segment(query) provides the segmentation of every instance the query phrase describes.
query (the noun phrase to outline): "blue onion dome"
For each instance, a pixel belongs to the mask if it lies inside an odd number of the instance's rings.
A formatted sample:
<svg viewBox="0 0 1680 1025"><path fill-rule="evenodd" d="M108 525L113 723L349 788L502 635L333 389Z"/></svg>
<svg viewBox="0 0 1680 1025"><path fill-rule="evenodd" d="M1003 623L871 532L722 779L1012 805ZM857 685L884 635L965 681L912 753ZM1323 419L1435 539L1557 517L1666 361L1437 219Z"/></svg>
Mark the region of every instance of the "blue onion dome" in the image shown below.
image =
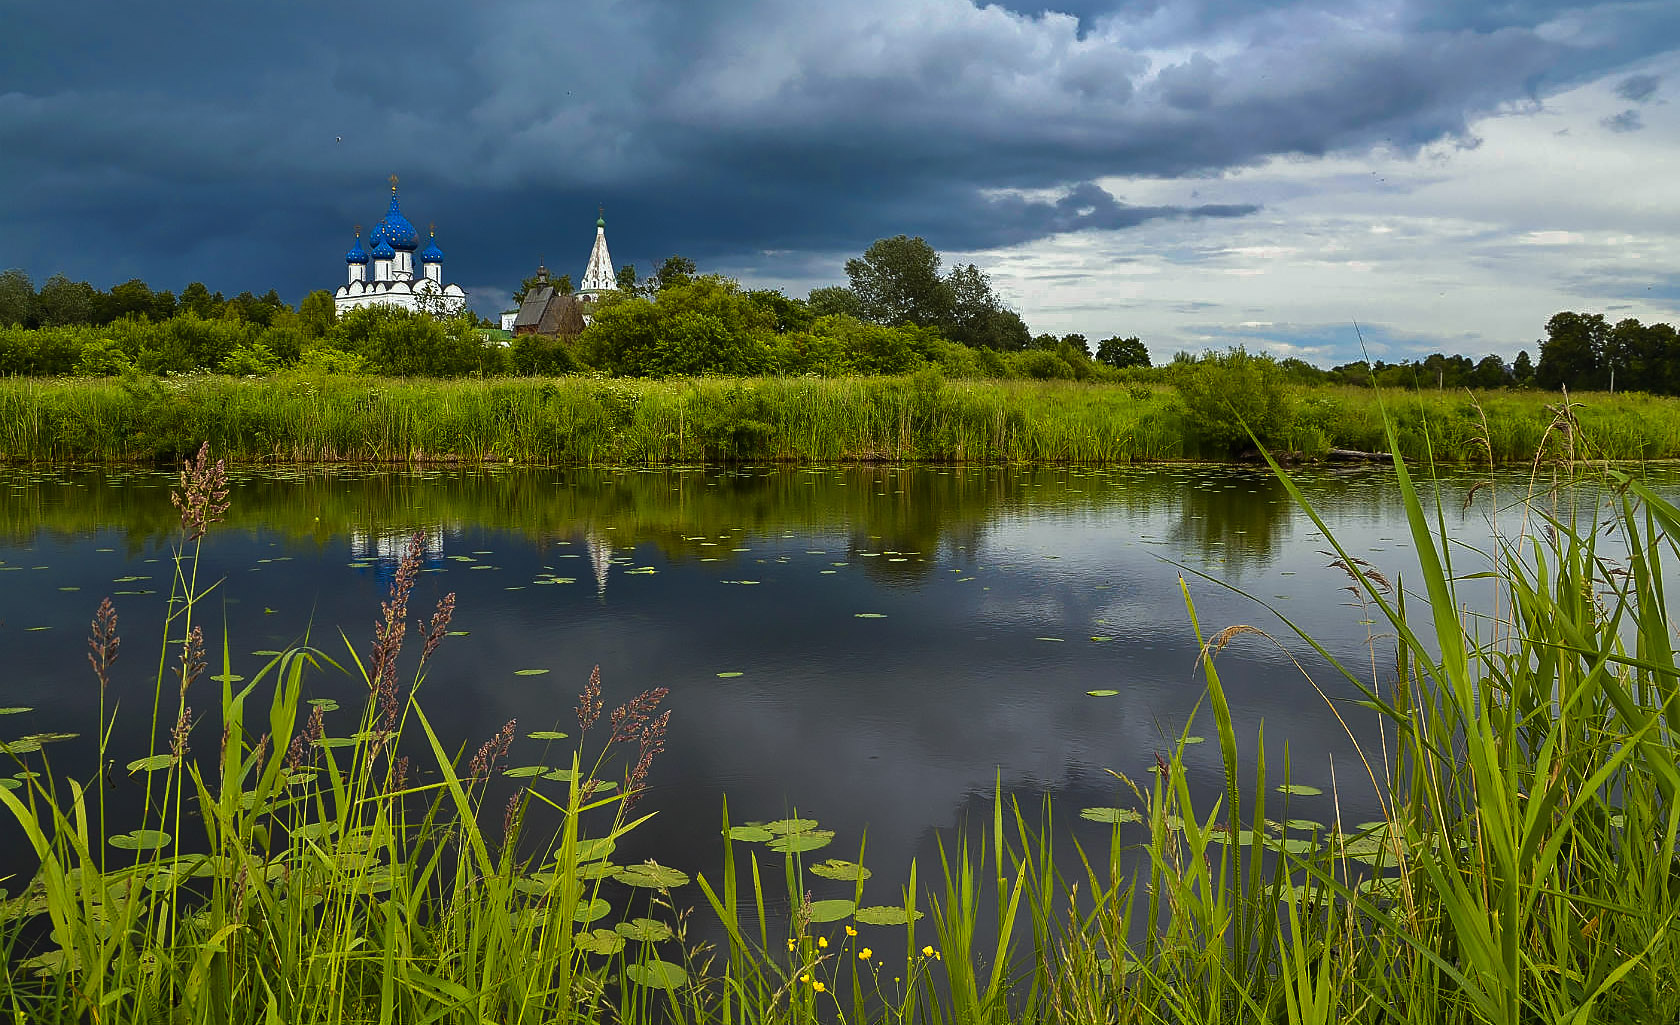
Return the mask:
<svg viewBox="0 0 1680 1025"><path fill-rule="evenodd" d="M393 249L411 252L418 246L418 234L413 224L400 212L397 196L394 187L386 217L377 225L370 236L370 240L376 243L388 243Z"/></svg>
<svg viewBox="0 0 1680 1025"><path fill-rule="evenodd" d="M443 253L436 243L434 233L431 237L429 243L425 249L419 254L419 258L422 263L441 263L443 259Z"/></svg>
<svg viewBox="0 0 1680 1025"><path fill-rule="evenodd" d="M396 254L394 249L385 241L381 239L374 247L371 254L373 259L379 260L380 259L389 260L394 258Z"/></svg>
<svg viewBox="0 0 1680 1025"><path fill-rule="evenodd" d="M346 264L366 264L369 260L369 254L362 248L359 229L356 234L356 240L353 246L346 254Z"/></svg>

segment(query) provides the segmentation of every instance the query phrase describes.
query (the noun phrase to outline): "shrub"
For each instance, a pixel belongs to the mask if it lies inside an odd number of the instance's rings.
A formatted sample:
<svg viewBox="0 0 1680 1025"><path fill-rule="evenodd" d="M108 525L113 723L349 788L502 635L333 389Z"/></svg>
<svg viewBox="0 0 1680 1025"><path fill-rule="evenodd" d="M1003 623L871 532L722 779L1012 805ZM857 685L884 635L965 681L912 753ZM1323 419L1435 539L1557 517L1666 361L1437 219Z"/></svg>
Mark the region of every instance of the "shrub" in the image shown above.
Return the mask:
<svg viewBox="0 0 1680 1025"><path fill-rule="evenodd" d="M1276 361L1264 354L1250 354L1240 346L1223 353L1207 353L1196 360L1178 365L1172 380L1184 402L1195 437L1208 454L1228 454L1251 447L1250 431L1265 446L1281 441L1290 421L1293 404Z"/></svg>

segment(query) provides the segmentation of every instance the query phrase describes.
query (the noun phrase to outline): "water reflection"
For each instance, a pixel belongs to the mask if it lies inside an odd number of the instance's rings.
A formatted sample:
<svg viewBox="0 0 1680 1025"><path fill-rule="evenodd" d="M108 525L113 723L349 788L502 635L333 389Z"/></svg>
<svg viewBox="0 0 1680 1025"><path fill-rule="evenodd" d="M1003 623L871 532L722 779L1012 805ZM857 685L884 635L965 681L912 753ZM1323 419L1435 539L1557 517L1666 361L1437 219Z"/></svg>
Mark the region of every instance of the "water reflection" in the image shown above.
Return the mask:
<svg viewBox="0 0 1680 1025"><path fill-rule="evenodd" d="M652 854L688 870L716 867L718 814L725 794L737 820L807 811L852 844L866 833L883 901L932 834L985 804L996 781L1021 795L1054 794L1061 821L1097 841L1107 829L1076 819L1080 803L1131 804L1108 768L1138 776L1183 725L1202 695L1179 567L1234 581L1288 613L1339 655L1357 657L1367 640L1360 610L1348 607L1313 526L1266 474L1236 468L1174 467L1104 469L868 467L709 470L274 471L237 473L229 522L205 539L203 577L219 581L212 613L224 618L235 672L252 678L264 652L307 638L330 648L340 626L361 646L407 536L424 534L430 557L410 605L423 614L446 591L459 593L458 630L436 653L421 702L453 745L473 746L515 717L522 731L574 728L571 708L592 666L601 664L611 704L651 685L671 687L672 729L645 807L659 812L626 855ZM114 688L133 729L150 699L177 522L167 497L172 475L148 472L21 471L0 475L0 642L8 662L0 704L34 706L6 729L89 731L96 696L81 665L81 637L98 598L115 594L126 635ZM1336 713L1364 729L1370 716L1317 698L1285 651L1248 636L1219 656L1245 753L1264 722L1271 765L1288 741L1297 780L1339 790L1344 814L1368 819L1353 743ZM1298 483L1350 548L1394 577L1412 564L1391 478L1379 470L1300 473ZM1287 638L1288 630L1244 598L1192 576L1188 586L1207 630L1245 621ZM1446 526L1461 541L1490 536L1482 509L1461 507L1472 479L1447 482ZM323 675L309 686L351 708L361 699L355 681ZM1214 788L1221 769L1211 742L1191 754L1197 785ZM1359 695L1308 658L1315 680L1339 703ZM54 754L62 767L90 757L75 741ZM119 747L145 749L143 736L119 731Z"/></svg>

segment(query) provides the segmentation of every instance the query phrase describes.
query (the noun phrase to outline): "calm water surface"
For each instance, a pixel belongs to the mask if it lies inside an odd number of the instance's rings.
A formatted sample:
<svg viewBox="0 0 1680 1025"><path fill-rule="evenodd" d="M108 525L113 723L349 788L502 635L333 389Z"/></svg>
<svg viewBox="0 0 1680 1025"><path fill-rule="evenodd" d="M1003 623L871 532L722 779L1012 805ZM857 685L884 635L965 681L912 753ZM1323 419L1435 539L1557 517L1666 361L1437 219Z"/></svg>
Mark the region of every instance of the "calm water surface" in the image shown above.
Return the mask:
<svg viewBox="0 0 1680 1025"><path fill-rule="evenodd" d="M1370 664L1365 620L1314 526L1267 473L1219 466L1104 470L846 468L717 471L248 472L236 474L230 517L205 540L200 580L221 580L208 606L213 666L224 618L235 673L251 677L267 658L252 653L310 640L336 657L345 651L339 629L364 653L405 536L420 530L431 546L410 610L424 617L445 591L459 594L455 630L436 655L421 700L447 743L473 748L513 718L521 730L576 730L573 707L592 666L600 665L609 707L652 685L670 688L671 731L642 808L658 812L627 854L715 872L723 796L735 820L777 818L795 809L840 832L832 854L846 858L866 831L878 900L892 901L911 856L929 857L936 831L989 818L994 781L1020 796L1048 795L1077 836L1100 844L1108 829L1076 818L1080 807L1133 803L1107 769L1139 778L1184 724L1204 692L1180 581L1185 580L1205 631L1251 623L1279 640L1243 635L1218 657L1242 738L1264 723L1274 768L1287 740L1295 780L1325 789L1290 812L1328 821L1333 783L1349 823L1374 813L1353 743L1296 658L1359 732L1372 724L1354 689L1310 653L1260 598L1355 664ZM122 618L117 765L143 753L178 521L168 499L168 473L5 471L0 478L0 705L34 708L0 720L0 739L45 730L91 733L98 694L82 653L93 608L111 594ZM1411 580L1413 557L1390 471L1304 471L1299 483L1345 545L1392 578ZM1455 539L1486 548L1496 504L1518 496L1525 479L1512 474L1463 505L1476 477L1444 482L1443 511ZM52 746L54 763L86 774L91 748L84 739ZM522 738L509 764L561 764L567 755ZM1191 749L1199 784L1219 785L1217 743ZM356 700L355 683L329 674L312 681L312 694ZM218 685L204 680L195 708L214 710ZM206 718L194 741L208 751L218 727ZM15 831L0 825L0 852L15 845ZM1498 526L1513 533L1518 515L1505 511ZM337 732L354 728L349 700ZM1214 734L1205 709L1194 733ZM1248 591L1245 598L1198 573Z"/></svg>

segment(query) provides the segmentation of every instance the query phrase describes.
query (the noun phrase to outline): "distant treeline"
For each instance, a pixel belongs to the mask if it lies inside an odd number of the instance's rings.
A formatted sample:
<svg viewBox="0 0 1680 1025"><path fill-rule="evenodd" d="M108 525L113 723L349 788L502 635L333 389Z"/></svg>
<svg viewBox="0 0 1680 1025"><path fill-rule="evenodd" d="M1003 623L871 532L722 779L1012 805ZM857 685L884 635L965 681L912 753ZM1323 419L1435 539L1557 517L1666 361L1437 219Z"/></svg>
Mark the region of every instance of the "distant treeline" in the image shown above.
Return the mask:
<svg viewBox="0 0 1680 1025"><path fill-rule="evenodd" d="M380 306L337 317L330 292L313 291L294 309L273 292L225 297L194 281L176 295L134 279L104 291L56 274L37 289L21 270L0 273L0 375L49 376L210 373L250 376L299 366L330 372L442 377L599 373L625 377L789 375L895 375L935 369L946 377L1178 383L1186 369L1229 354L1179 352L1167 366L1154 367L1142 339L1116 334L1093 344L1082 334L1036 334L998 298L986 274L972 264L941 272L939 254L922 239L902 236L880 240L846 266L850 285L818 288L802 299L697 272L693 262L675 255L645 278L628 265L619 274L620 291L595 303L590 324L579 336L519 336L509 343L471 313L449 321ZM1269 381L1399 388L1629 390L1680 395L1680 337L1672 326L1627 319L1611 326L1601 314L1562 312L1548 320L1536 362L1524 348L1509 365L1501 357L1434 354L1411 362L1353 362L1326 370L1299 360L1258 356Z"/></svg>

